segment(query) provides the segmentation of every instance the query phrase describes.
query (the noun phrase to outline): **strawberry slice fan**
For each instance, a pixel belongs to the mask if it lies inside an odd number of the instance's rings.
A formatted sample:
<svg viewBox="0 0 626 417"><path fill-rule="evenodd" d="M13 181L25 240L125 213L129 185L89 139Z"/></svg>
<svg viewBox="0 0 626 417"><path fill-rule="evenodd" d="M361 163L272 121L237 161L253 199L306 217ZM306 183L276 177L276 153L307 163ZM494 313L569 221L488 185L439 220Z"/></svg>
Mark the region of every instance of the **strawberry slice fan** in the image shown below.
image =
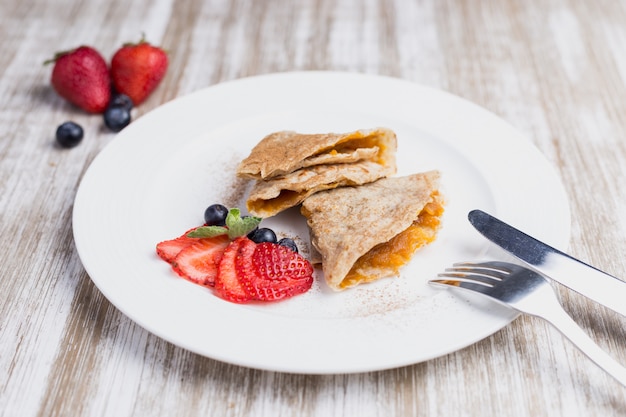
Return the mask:
<svg viewBox="0 0 626 417"><path fill-rule="evenodd" d="M262 218L250 216L241 217L239 209L230 209L225 218L213 219L213 213L205 225L189 230L179 237L157 243L156 253L165 261L171 264L173 270L180 276L194 283L211 288L222 299L236 303L244 303L252 301L276 301L307 292L313 284L313 268L310 262L298 253L296 245L277 243L274 232L272 241L255 241L255 236L269 236L265 233L254 233L264 229L257 228ZM294 242L289 239L281 239L281 242Z"/></svg>

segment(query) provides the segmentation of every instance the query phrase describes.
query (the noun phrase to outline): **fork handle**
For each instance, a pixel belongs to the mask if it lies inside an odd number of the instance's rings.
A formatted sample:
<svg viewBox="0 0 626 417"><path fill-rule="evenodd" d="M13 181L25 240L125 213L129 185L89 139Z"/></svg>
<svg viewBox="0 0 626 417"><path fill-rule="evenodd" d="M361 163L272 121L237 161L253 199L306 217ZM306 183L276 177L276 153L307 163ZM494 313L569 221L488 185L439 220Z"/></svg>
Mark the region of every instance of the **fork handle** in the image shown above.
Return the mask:
<svg viewBox="0 0 626 417"><path fill-rule="evenodd" d="M543 311L539 314L534 314L546 320L556 328L597 365L617 380L626 387L626 368L616 361L597 345L575 321L562 309L550 308Z"/></svg>

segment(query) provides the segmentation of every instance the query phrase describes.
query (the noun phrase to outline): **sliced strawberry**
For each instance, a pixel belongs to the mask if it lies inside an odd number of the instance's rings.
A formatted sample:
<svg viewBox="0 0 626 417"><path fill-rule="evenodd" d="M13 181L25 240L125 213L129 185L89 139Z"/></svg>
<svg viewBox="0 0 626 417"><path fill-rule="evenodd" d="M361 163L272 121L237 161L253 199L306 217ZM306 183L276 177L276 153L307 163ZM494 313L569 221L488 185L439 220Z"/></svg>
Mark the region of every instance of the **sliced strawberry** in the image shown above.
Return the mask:
<svg viewBox="0 0 626 417"><path fill-rule="evenodd" d="M250 257L250 253L254 251L256 244L245 237L239 237L232 241L225 250L218 266L218 274L215 281L215 290L220 297L228 301L239 303L244 303L252 299L244 289L239 279L236 268L237 259L244 257Z"/></svg>
<svg viewBox="0 0 626 417"><path fill-rule="evenodd" d="M257 248L257 244L248 238L246 242L242 242L238 255L235 259L235 270L238 280L244 291L248 295L250 299L256 299L256 291L252 286L252 282L256 282L257 278L257 268L253 261L253 255Z"/></svg>
<svg viewBox="0 0 626 417"><path fill-rule="evenodd" d="M169 263L173 262L176 256L185 248L198 241L198 238L190 238L186 236L189 232L195 229L195 228L186 232L182 235L174 239L164 241L157 244L156 249L158 255L164 260Z"/></svg>
<svg viewBox="0 0 626 417"><path fill-rule="evenodd" d="M197 239L188 238L184 237L180 237L175 239L164 241L157 244L156 250L159 257L170 264L174 259L183 249L197 241Z"/></svg>
<svg viewBox="0 0 626 417"><path fill-rule="evenodd" d="M181 276L195 283L207 286L213 286L218 272L218 264L229 242L228 236L224 235L208 238L196 238L193 243L185 247L177 254L172 262L173 269Z"/></svg>
<svg viewBox="0 0 626 417"><path fill-rule="evenodd" d="M240 278L245 289L253 299L268 301L279 300L306 292L311 288L313 281L313 269L310 263L299 254L283 246L267 242L257 244L248 264L244 261L240 262ZM251 266L256 273L250 273Z"/></svg>

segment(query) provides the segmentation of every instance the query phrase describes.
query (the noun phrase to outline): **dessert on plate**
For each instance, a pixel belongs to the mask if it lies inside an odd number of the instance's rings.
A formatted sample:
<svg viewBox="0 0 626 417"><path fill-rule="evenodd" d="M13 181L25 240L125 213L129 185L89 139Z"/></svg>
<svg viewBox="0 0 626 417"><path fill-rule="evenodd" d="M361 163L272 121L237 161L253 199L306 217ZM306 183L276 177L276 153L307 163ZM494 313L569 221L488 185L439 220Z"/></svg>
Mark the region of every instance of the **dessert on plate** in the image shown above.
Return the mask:
<svg viewBox="0 0 626 417"><path fill-rule="evenodd" d="M242 215L240 209L214 204L205 210L205 224L178 237L157 243L157 252L180 276L198 284L213 288L218 296L232 302L276 301L306 292L313 284L314 264L321 265L326 284L337 292L360 284L398 275L401 268L409 262L417 250L436 239L444 209L442 196L439 191L440 172L436 170L396 177L396 134L388 128L377 128L341 134L304 134L288 131L272 133L261 140L238 166L236 175L256 181L245 203L252 216ZM292 238L278 239L271 229L257 227L262 219L298 205L306 220L311 240L310 261L300 254Z"/></svg>

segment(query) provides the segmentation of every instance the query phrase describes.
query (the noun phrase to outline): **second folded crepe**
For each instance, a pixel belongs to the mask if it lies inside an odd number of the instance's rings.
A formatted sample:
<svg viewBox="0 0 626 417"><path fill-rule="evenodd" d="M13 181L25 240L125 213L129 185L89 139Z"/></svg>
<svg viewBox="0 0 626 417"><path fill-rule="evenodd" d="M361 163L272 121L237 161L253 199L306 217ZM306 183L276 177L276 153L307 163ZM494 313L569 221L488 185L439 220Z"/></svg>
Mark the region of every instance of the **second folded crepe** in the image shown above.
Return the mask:
<svg viewBox="0 0 626 417"><path fill-rule="evenodd" d="M241 177L255 179L255 183L247 201L247 208L251 214L261 217L270 217L290 207L296 206L309 196L320 191L350 185L362 185L395 174L397 140L394 132L385 127L340 134L335 133L321 134L302 134L294 132L277 132L267 136L253 148L249 156L239 164L237 174Z"/></svg>
<svg viewBox="0 0 626 417"><path fill-rule="evenodd" d="M301 208L302 214L306 217L311 234L311 243L321 257L316 260L322 264L325 279L330 288L339 291L363 283L398 274L400 268L410 260L416 250L434 240L440 226L440 219L443 213L443 204L439 189L440 172L429 171L423 173L387 178L359 187L346 187L318 193L306 199Z"/></svg>

